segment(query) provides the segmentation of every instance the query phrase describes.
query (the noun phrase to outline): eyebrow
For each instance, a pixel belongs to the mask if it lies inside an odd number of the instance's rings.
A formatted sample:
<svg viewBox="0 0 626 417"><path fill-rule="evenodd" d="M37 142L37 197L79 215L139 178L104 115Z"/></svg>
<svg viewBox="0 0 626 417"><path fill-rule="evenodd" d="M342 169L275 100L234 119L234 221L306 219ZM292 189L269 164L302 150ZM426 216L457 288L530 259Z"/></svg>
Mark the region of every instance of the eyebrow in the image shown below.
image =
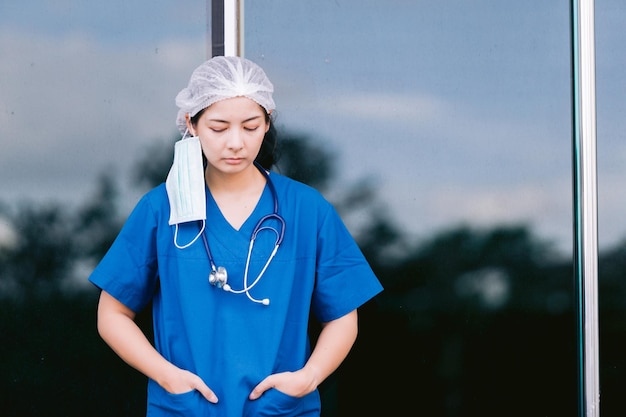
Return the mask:
<svg viewBox="0 0 626 417"><path fill-rule="evenodd" d="M242 121L242 123L246 123L263 117L260 115L257 116L253 116L249 118ZM207 119L212 122L225 123L230 123L230 121L219 119L214 118L210 119Z"/></svg>

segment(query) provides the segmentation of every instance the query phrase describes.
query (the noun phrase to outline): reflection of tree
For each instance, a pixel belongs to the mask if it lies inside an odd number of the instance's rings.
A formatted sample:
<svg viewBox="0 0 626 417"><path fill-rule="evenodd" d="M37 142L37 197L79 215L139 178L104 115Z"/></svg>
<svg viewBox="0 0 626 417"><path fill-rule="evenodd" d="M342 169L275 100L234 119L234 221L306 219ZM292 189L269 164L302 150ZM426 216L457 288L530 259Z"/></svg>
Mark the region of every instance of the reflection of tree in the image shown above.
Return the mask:
<svg viewBox="0 0 626 417"><path fill-rule="evenodd" d="M25 301L32 297L49 297L57 295L60 291L60 283L70 270L76 252L76 248L72 236L71 223L67 213L59 206L51 206L39 207L24 204L18 208L18 212L13 223L18 238L13 245L3 247L1 256L2 262L0 269L2 273L0 280L2 284L0 288L6 289L6 295L11 295L16 299Z"/></svg>
<svg viewBox="0 0 626 417"><path fill-rule="evenodd" d="M525 226L507 226L484 231L462 226L441 233L419 247L402 262L396 265L392 280L388 284L390 293L396 291L404 297L425 297L434 308L443 308L447 311L460 311L468 309L490 311L504 308L525 311L534 310L544 312L550 307L563 311L571 308L570 300L563 300L560 307L549 301L555 299L560 291L569 292L568 280L571 275L568 270L555 271L552 266L555 261L555 254L546 243L536 240ZM427 297L412 293L428 293ZM421 301L411 305L424 305ZM432 299L434 295L441 299Z"/></svg>
<svg viewBox="0 0 626 417"><path fill-rule="evenodd" d="M517 411L508 409L510 404L521 402L527 394L524 384L534 380L533 386L551 390L549 395L535 395L533 401L563 411L565 405L575 402L575 388L572 371L575 367L573 321L567 326L572 307L569 297L553 306L558 294L572 294L571 270L557 261L546 244L535 239L524 226L515 226L481 230L462 226L443 232L424 242L396 264L384 271L386 290L379 300L380 309L386 312L387 322L406 323L394 331L402 334L397 346L389 349L386 367L378 372L391 379L400 368L415 378L413 389L424 390L425 398L439 398L439 403L428 403L428 415L532 415L530 408L522 407ZM549 368L560 370L556 379L544 375ZM407 345L412 347L401 355L393 354ZM490 398L485 404L479 398ZM405 395L412 396L409 388Z"/></svg>
<svg viewBox="0 0 626 417"><path fill-rule="evenodd" d="M287 176L310 185L320 190L325 189L334 173L334 159L331 153L327 152L320 147L314 145L314 142L304 135L298 134L290 134L280 139L279 146L279 157L277 165L277 170Z"/></svg>
<svg viewBox="0 0 626 417"><path fill-rule="evenodd" d="M352 185L333 200L386 289L380 296L362 308L360 337L346 363L322 388L326 404L325 415L525 416L532 415L574 415L576 407L575 327L571 260L561 259L546 242L538 240L525 225L478 229L465 225L443 230L413 247L399 225L390 220L372 182L364 181ZM0 358L0 382L3 416L58 415L104 416L144 414L144 379L121 362L97 336L95 328L96 290L90 287L68 287L76 278L83 282L94 263L104 254L122 224L118 188L111 176L103 174L87 204L75 210L60 206L22 205L15 210L0 206L0 212L14 228L18 239L0 246ZM621 358L623 347L616 337L622 335L626 284L622 278L626 261L624 245L606 252L600 261L602 309L604 316L604 352L611 358ZM282 140L279 171L325 191L332 189L334 161L326 151L304 135L286 135ZM132 181L146 189L164 180L172 158L172 143L156 144L138 162ZM605 380L615 381L624 374L610 369ZM603 415L612 414L605 404Z"/></svg>

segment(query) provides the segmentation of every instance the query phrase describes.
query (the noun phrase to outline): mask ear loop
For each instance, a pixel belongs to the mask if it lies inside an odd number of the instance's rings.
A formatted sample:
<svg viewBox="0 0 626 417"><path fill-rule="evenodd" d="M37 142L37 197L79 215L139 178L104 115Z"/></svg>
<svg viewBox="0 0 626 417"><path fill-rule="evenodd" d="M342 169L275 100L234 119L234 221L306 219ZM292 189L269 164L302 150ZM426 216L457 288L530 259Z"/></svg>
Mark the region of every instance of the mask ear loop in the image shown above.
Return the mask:
<svg viewBox="0 0 626 417"><path fill-rule="evenodd" d="M192 245L203 233L205 228L206 222L205 220L202 220L202 226L199 232L194 238L192 241L185 245L179 245L177 242L177 238L179 226L177 223L175 226L174 240L173 241L175 245L178 249L185 249Z"/></svg>
<svg viewBox="0 0 626 417"><path fill-rule="evenodd" d="M175 229L173 242L175 246L179 249L185 249L192 245L203 233L205 228L206 222L205 220L202 220L202 226L198 234L194 237L192 241L185 245L179 245L177 242L178 232L179 228L179 224L175 224ZM186 138L189 131L188 126L182 136L181 140L185 139Z"/></svg>

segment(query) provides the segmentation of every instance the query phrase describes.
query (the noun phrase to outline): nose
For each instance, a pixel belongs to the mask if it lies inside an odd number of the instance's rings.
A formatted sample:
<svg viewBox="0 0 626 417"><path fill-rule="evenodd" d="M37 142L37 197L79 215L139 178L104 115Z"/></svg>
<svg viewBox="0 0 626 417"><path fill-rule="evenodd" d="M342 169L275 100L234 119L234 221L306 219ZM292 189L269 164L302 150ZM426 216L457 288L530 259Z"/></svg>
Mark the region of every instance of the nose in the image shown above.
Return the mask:
<svg viewBox="0 0 626 417"><path fill-rule="evenodd" d="M237 151L243 148L244 144L243 136L243 132L239 129L231 129L227 144L228 148L232 150Z"/></svg>

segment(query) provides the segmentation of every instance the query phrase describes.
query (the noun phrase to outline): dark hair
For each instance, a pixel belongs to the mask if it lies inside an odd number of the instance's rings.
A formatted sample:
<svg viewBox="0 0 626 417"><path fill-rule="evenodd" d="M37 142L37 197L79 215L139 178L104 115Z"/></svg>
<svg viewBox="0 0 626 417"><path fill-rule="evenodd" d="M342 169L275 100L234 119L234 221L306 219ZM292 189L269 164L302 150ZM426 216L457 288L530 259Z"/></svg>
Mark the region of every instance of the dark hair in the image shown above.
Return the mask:
<svg viewBox="0 0 626 417"><path fill-rule="evenodd" d="M277 150L278 134L273 121L271 115L266 112L264 108L260 106L265 115L266 123L269 123L269 128L265 135L258 154L255 160L258 163L264 168L268 170L278 161L278 154ZM200 111L190 119L192 126L196 126L201 116L207 108ZM207 161L203 153L203 164L206 168Z"/></svg>

